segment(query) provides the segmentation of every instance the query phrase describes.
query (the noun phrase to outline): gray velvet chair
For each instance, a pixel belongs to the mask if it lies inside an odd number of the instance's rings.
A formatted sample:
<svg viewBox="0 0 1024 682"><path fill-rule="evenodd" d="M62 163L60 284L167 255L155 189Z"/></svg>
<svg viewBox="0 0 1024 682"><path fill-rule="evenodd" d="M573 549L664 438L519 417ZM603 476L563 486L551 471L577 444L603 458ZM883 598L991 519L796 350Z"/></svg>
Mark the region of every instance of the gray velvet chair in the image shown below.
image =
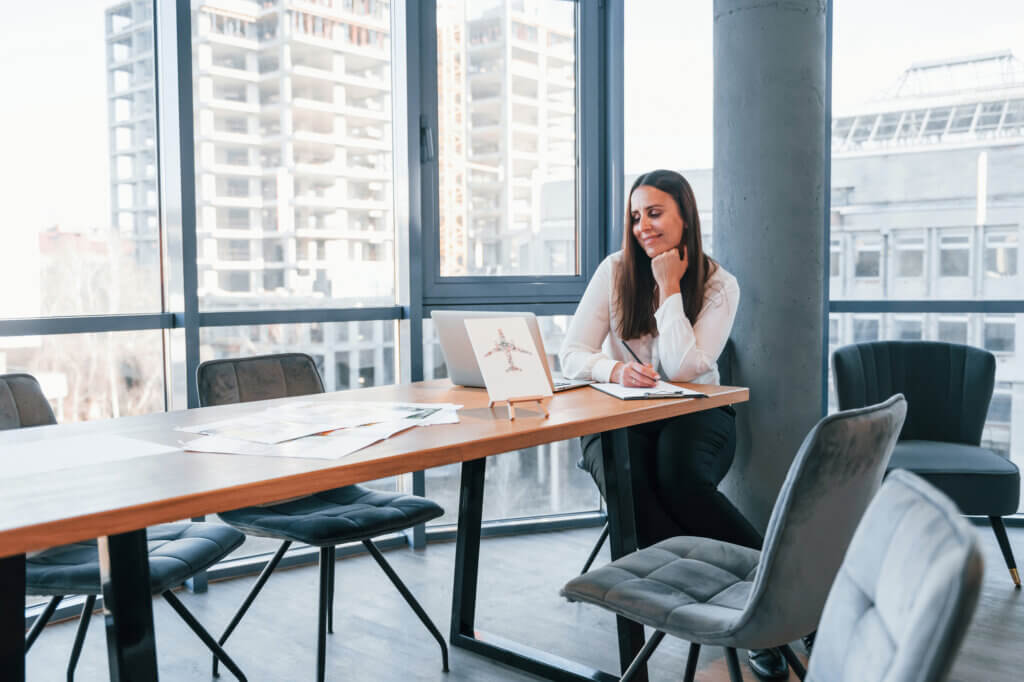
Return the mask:
<svg viewBox="0 0 1024 682"><path fill-rule="evenodd" d="M627 681L655 650L666 633L691 642L685 680L693 680L701 644L724 646L732 680L742 680L735 648L756 649L779 647L799 677L805 669L787 644L816 629L827 594L860 519L878 488L906 413L906 401L898 394L881 404L826 416L810 431L794 458L771 515L762 551L700 537L673 537L572 579L561 591L567 599L595 604L657 630L623 676Z"/></svg>
<svg viewBox="0 0 1024 682"><path fill-rule="evenodd" d="M360 541L441 647L443 671L448 672L448 650L442 635L373 542L372 538L413 527L443 515L443 509L432 501L415 495L377 491L358 485L350 485L271 505L248 507L218 514L224 522L249 534L282 540L282 544L261 574L218 641L224 644L292 543L301 542L320 548L319 605L317 651L317 681L325 679L326 634L333 631L333 602L335 578L335 546L347 542ZM324 386L313 359L302 352L215 361L204 362L196 369L200 405L221 405L276 398L324 393ZM214 658L213 673L217 675L217 662Z"/></svg>
<svg viewBox="0 0 1024 682"><path fill-rule="evenodd" d="M840 409L850 409L872 403L895 392L902 392L908 400L908 414L890 463L890 469L906 469L916 473L950 497L965 515L988 516L1015 587L1020 588L1021 584L1012 550L1001 517L1016 513L1020 499L1020 474L1017 466L1006 457L980 445L995 378L995 358L990 352L965 345L925 341L885 341L850 345L837 349L832 358L836 392Z"/></svg>
<svg viewBox="0 0 1024 682"><path fill-rule="evenodd" d="M170 590L222 559L243 543L244 535L234 529L217 524L195 523L164 524L147 529L150 586L152 594L160 594L213 653L240 680L246 679L238 667ZM26 636L25 648L26 654L63 599L69 595L86 595L67 668L67 680L73 679L97 596L102 593L97 543L94 539L34 552L26 559L26 594L52 597ZM28 374L0 374L0 430L56 424L56 419L37 381Z"/></svg>
<svg viewBox="0 0 1024 682"><path fill-rule="evenodd" d="M821 682L940 682L947 678L975 608L982 580L983 564L975 533L949 498L921 478L904 470L892 471L860 522L825 604L806 679Z"/></svg>

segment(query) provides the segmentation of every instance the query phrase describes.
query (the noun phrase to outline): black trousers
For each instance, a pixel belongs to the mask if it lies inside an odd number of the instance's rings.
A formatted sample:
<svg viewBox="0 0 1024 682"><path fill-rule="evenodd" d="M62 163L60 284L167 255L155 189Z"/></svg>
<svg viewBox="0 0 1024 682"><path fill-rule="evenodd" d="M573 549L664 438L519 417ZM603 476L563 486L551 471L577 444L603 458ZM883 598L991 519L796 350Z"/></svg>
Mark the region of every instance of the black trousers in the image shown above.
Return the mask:
<svg viewBox="0 0 1024 682"><path fill-rule="evenodd" d="M638 540L642 548L669 537L684 535L706 537L760 549L763 537L717 488L733 461L736 445L735 412L731 407L723 407L629 428L628 433L631 466L635 477L634 499ZM605 485L600 436L583 437L583 465L591 474L604 497Z"/></svg>

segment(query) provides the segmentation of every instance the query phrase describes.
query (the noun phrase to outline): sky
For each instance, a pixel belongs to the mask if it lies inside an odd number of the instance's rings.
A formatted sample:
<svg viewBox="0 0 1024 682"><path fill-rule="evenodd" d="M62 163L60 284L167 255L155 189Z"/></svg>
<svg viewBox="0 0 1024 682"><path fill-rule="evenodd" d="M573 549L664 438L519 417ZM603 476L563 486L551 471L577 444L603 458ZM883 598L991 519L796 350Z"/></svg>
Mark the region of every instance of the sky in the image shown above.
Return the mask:
<svg viewBox="0 0 1024 682"><path fill-rule="evenodd" d="M62 0L44 3L23 3L0 24L0 88L4 103L0 111L0 186L3 190L5 220L0 225L0 234L8 245L29 226L34 231L56 224L73 231L109 225L109 172L103 12L111 0ZM626 169L629 174L657 167L695 168L712 166L712 0L626 0L626 92L625 111ZM834 112L838 114L882 92L913 61L1010 48L1024 59L1024 0L835 0Z"/></svg>

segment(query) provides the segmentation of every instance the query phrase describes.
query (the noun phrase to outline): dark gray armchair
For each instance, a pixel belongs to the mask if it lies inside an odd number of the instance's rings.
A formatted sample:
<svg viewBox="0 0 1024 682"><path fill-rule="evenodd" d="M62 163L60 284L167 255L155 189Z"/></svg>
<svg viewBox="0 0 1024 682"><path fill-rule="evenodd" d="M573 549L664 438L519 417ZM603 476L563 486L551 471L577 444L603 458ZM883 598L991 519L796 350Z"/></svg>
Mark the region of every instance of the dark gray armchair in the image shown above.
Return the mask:
<svg viewBox="0 0 1024 682"><path fill-rule="evenodd" d="M889 465L889 469L905 469L916 473L950 497L965 515L983 515L989 518L1015 586L1021 585L1013 554L1001 517L1017 513L1020 497L1020 474L1016 465L1007 458L980 445L995 378L995 357L987 351L964 345L925 341L884 341L844 346L833 353L832 362L839 408L845 410L863 406L896 392L904 393L908 403L908 415Z"/></svg>

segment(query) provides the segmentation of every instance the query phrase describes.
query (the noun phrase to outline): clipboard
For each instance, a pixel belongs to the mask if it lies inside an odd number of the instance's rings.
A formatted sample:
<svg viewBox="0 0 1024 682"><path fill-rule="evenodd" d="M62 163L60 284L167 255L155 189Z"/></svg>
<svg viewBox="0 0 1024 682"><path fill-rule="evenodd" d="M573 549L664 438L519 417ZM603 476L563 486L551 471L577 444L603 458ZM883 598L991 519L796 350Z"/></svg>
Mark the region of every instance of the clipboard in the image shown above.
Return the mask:
<svg viewBox="0 0 1024 682"><path fill-rule="evenodd" d="M622 400L638 400L668 398L707 398L707 394L674 385L660 380L656 386L649 388L643 388L625 387L616 383L596 383L589 385L593 388Z"/></svg>

